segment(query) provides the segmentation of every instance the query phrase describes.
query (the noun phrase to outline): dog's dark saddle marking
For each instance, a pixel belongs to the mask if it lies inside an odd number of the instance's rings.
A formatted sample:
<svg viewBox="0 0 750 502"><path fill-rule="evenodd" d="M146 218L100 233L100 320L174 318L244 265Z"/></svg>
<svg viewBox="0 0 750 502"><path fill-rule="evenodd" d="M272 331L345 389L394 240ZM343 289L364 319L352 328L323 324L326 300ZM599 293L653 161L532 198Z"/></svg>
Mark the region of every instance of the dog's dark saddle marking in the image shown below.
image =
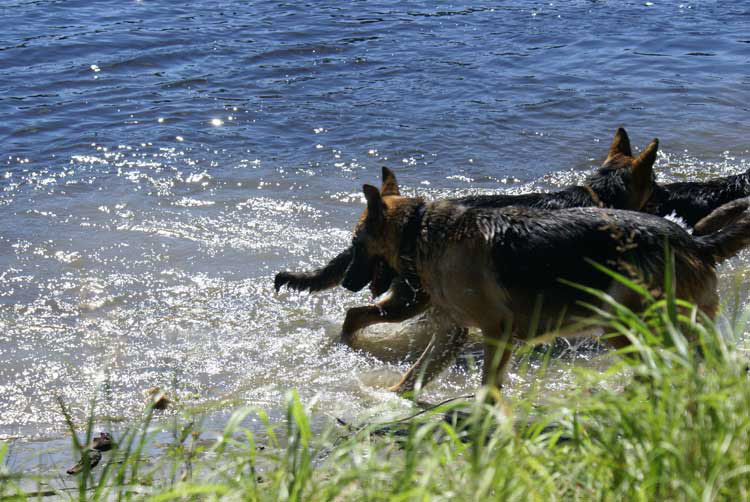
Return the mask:
<svg viewBox="0 0 750 502"><path fill-rule="evenodd" d="M744 173L714 179L703 182L679 182L656 186L643 211L661 216L667 216L674 214L684 220L688 225L693 226L700 220L719 207L727 203L750 195L750 169Z"/></svg>

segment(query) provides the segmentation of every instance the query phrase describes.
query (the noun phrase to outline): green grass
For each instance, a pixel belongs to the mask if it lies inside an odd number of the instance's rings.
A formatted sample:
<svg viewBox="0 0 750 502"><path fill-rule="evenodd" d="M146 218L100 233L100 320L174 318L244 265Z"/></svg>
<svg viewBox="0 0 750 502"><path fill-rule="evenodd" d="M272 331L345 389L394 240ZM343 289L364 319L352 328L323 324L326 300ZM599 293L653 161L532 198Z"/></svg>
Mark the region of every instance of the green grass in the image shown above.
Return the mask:
<svg viewBox="0 0 750 502"><path fill-rule="evenodd" d="M492 407L479 399L449 403L402 422L364 426L333 425L323 432L311 430L311 412L292 391L289 395L285 425L272 425L261 409L238 409L228 421L221 440L201 447L196 441L198 427L189 416L175 422L173 442L164 457L146 463L142 453L153 435L151 410L119 440L118 452L108 455L98 468L77 476L78 489L62 495L71 500L154 500L344 501L641 500L748 500L750 496L750 387L747 363L732 334L722 333L690 305L675 299L667 287L666 299L653 302L646 312L638 316L609 300L603 293L591 291L611 307L602 313L613 333L628 335L634 345L605 372L579 370L579 384L572 390L551 395L540 387ZM0 468L0 498L25 501L17 486L18 476ZM253 434L240 425L249 414L259 414L266 425L263 445L257 445ZM544 367L549 358L529 349L523 357ZM745 332L746 315L735 321L736 333ZM0 447L0 467L7 451Z"/></svg>

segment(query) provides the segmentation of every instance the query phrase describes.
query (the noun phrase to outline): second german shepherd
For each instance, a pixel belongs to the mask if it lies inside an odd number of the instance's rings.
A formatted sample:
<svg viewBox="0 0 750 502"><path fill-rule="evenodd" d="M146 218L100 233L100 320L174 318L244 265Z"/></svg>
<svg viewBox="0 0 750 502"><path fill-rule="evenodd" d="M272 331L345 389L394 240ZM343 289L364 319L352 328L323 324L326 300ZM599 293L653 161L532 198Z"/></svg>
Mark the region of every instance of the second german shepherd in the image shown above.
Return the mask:
<svg viewBox="0 0 750 502"><path fill-rule="evenodd" d="M378 317L367 320L374 322L401 320L417 315L432 305L449 315L457 325L478 327L483 332L485 351L483 383L499 386L511 352L511 336L526 335L533 318L548 319L565 326L575 317L591 315L591 311L581 306L583 301L595 304L590 295L567 284L575 283L607 292L617 301L635 311L641 311L641 297L592 265L593 261L646 284L653 291L664 284L664 246L666 240L674 254L676 297L690 301L711 318L715 316L718 304L715 266L750 244L750 213L744 212L719 231L703 236L692 236L678 225L657 216L629 211L595 208L563 209L554 211L515 207L496 209L468 207L456 201L428 201L400 196L394 180L386 176L381 191L370 185L363 186L367 207L354 231L352 259L341 285L356 291L365 286L377 261L382 259L402 278L386 302L381 302ZM615 346L625 346L630 342L624 336L608 340Z"/></svg>

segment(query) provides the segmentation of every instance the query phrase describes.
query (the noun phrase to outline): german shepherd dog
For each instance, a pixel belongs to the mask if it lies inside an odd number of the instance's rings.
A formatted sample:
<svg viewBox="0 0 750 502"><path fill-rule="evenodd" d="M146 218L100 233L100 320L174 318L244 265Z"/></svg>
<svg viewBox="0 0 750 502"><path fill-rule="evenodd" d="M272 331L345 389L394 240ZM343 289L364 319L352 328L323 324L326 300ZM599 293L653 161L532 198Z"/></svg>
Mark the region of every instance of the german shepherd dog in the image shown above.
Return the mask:
<svg viewBox="0 0 750 502"><path fill-rule="evenodd" d="M603 165L594 174L587 178L583 186L573 186L557 192L514 195L503 194L470 196L450 200L471 207L497 208L514 205L544 209L553 209L594 206L624 209L640 209L649 197L654 186L653 166L658 148L658 140L654 139L637 158L633 157L630 140L624 128L619 128L616 132ZM277 291L284 286L290 289L314 292L331 288L339 285L352 258L353 250L351 245L323 267L310 272L299 272L283 271L275 275L274 286ZM375 264L370 286L373 296L379 296L388 290L394 277L393 272L382 261Z"/></svg>
<svg viewBox="0 0 750 502"><path fill-rule="evenodd" d="M654 186L652 194L643 211L664 216L674 214L694 228L694 235L710 234L740 218L750 205L747 199L738 198L750 196L750 170L743 174L715 179L705 182L685 182ZM434 310L428 315L440 328L417 361L392 390L399 392L411 390L420 376L425 383L435 376L452 362L465 344L467 335L466 330L445 320L446 315ZM276 290L285 285L293 289L317 291L338 285L351 261L353 249L349 247L321 269L306 273L282 272L275 277ZM500 206L510 203L538 205L538 207L568 207L565 203L591 205L593 201L573 196L580 191L581 186L550 194L532 194L518 197L501 195L497 196L468 197L454 200L468 205L479 202L490 208L494 204ZM370 287L374 296L380 295L390 287L393 275L388 266L381 262L376 264ZM621 129L616 133L605 162L605 167L619 155L631 158L630 142L626 132ZM349 325L358 325L357 316L373 307L361 307L348 312ZM613 201L618 199L605 192L602 198L613 207L618 207ZM354 328L344 330L345 337Z"/></svg>
<svg viewBox="0 0 750 502"><path fill-rule="evenodd" d="M352 258L341 285L355 291L365 287L378 260L384 260L401 278L386 302L381 303L381 316L372 322L407 319L422 312L431 305L448 314L457 325L480 328L486 349L482 383L499 387L512 350L511 337L536 336L528 331L533 319L550 319L563 328L579 317L591 317L591 309L582 306L583 301L606 309L572 283L607 292L613 299L637 312L642 310L642 297L591 264L596 262L646 285L655 292L664 284L665 261L664 246L666 241L674 254L675 296L692 302L711 319L716 315L718 304L716 266L750 244L750 211L745 211L717 232L694 237L677 224L656 216L632 211L600 208L561 209L554 211L524 207L489 208L468 206L454 200L429 201L401 196L394 176L385 170L381 190L367 184L362 188L368 205L354 230ZM628 345L628 338L621 336L607 340L617 348Z"/></svg>

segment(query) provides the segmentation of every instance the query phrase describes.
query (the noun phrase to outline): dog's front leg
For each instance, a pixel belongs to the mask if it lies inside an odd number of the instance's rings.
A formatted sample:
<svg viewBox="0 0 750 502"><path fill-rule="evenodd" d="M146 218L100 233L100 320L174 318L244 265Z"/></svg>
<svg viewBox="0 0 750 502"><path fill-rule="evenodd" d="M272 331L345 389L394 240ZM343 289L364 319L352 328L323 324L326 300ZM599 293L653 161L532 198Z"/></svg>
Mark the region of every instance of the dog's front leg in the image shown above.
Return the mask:
<svg viewBox="0 0 750 502"><path fill-rule="evenodd" d="M490 389L489 400L494 400L496 391L499 398L499 389L502 389L505 374L505 370L512 354L513 347L511 326L507 325L502 329L491 329L493 330L482 329L484 340L484 354L485 358L483 366L482 379L482 384Z"/></svg>
<svg viewBox="0 0 750 502"><path fill-rule="evenodd" d="M383 322L401 322L411 318L425 311L429 305L429 297L420 290L414 290L404 281L400 280L393 287L390 295L380 302L372 305L348 309L342 329L341 336L343 342L350 344L355 333L368 326Z"/></svg>

